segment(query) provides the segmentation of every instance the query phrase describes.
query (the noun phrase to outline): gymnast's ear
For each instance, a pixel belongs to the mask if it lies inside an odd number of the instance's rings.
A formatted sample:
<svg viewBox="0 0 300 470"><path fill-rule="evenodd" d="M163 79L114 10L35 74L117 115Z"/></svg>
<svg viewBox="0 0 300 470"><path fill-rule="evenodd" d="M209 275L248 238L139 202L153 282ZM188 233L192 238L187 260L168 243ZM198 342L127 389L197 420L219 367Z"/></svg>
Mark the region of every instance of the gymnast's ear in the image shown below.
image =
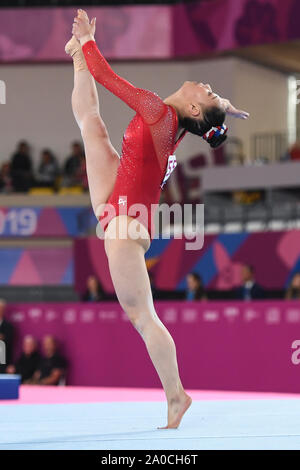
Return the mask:
<svg viewBox="0 0 300 470"><path fill-rule="evenodd" d="M199 119L202 117L202 113L201 106L199 105L190 103L188 106L188 110L191 118L195 119Z"/></svg>

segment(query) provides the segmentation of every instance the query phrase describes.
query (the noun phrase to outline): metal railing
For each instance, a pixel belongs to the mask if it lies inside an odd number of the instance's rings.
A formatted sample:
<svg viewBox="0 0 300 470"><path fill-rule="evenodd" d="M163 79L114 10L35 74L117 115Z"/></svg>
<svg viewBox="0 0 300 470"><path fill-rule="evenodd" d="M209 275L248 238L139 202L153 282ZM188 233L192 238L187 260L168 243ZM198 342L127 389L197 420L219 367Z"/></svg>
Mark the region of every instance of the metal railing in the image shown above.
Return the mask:
<svg viewBox="0 0 300 470"><path fill-rule="evenodd" d="M263 133L254 135L251 139L251 161L260 161L266 163L274 163L284 159L285 155L288 153L289 145L289 141L288 134L283 132L281 133Z"/></svg>

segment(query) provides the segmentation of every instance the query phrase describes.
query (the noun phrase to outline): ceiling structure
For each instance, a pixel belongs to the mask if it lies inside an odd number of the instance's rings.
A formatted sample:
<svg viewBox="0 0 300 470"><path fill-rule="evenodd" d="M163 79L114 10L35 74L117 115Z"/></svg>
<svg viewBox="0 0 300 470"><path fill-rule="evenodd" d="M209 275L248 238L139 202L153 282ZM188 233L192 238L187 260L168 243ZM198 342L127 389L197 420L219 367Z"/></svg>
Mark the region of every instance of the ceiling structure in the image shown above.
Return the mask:
<svg viewBox="0 0 300 470"><path fill-rule="evenodd" d="M87 6L115 6L126 5L149 4L169 4L186 3L193 0L1 0L0 7L6 8L17 7L39 7L43 6L52 7L63 7L78 6L82 7Z"/></svg>
<svg viewBox="0 0 300 470"><path fill-rule="evenodd" d="M226 56L231 55L229 56L239 57L260 64L271 67L277 70L290 74L300 74L300 41L293 41L293 42L253 46L240 49L233 52L224 53Z"/></svg>

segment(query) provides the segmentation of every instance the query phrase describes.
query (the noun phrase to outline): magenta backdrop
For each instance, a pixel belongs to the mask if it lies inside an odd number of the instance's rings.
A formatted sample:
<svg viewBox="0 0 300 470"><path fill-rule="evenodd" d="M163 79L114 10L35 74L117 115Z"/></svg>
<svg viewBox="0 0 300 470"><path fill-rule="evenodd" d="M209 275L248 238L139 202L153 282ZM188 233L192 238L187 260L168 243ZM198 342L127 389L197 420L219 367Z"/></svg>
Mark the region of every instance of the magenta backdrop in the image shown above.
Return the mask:
<svg viewBox="0 0 300 470"><path fill-rule="evenodd" d="M204 245L201 250L186 250L186 239L154 239L146 255L147 266L151 272L156 287L163 290L185 289L186 275L190 272L194 271L200 274L206 288L211 289L225 290L235 288L241 284L241 269L243 264L247 263L254 266L257 282L267 289L281 289L286 288L295 272L300 272L300 230L291 230L287 231L275 231L251 233L227 233L205 235ZM87 277L93 273L97 276L106 291L110 292L114 291L102 240L91 237L76 239L74 245L74 265L76 290L82 293L85 289Z"/></svg>
<svg viewBox="0 0 300 470"><path fill-rule="evenodd" d="M279 42L300 38L299 20L300 10L300 0L225 0L211 0L171 6L154 6L92 7L87 9L90 16L97 16L97 40L105 56L112 59L126 59L131 58L156 59L198 55L271 42ZM24 9L1 9L0 24L0 61L49 61L66 60L64 45L69 37L76 8L46 8Z"/></svg>
<svg viewBox="0 0 300 470"><path fill-rule="evenodd" d="M165 58L171 56L171 44L172 34L171 11L168 6L148 6L142 7L127 6L114 8L104 7L87 8L90 18L97 16L97 26L96 39L100 46L103 53L106 57L117 59L132 58ZM64 45L71 35L72 24L77 8L71 8L1 9L0 22L0 61L67 61L68 59L64 51Z"/></svg>
<svg viewBox="0 0 300 470"><path fill-rule="evenodd" d="M284 392L300 392L300 365L294 365L292 361L292 343L296 340L300 340L300 302L212 303L165 302L156 304L158 314L175 339L181 375L185 387L197 389L236 390ZM113 302L106 304L22 304L9 306L8 317L15 325L17 336L17 350L19 350L21 337L29 333L40 339L44 334L51 333L58 338L69 361L68 384L77 385L139 387L159 387L160 383L149 359L142 339L133 328L119 306Z"/></svg>

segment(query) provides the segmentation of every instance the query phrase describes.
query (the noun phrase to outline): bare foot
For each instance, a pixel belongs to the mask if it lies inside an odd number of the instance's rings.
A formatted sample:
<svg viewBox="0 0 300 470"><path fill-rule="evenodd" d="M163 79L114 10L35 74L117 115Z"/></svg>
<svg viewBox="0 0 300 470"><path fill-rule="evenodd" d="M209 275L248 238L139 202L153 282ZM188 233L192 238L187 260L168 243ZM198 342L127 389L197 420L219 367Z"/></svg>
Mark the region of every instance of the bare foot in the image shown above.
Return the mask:
<svg viewBox="0 0 300 470"><path fill-rule="evenodd" d="M81 50L81 46L79 42L75 37L74 34L71 39L68 42L65 47L65 51L67 55L73 56L77 51Z"/></svg>
<svg viewBox="0 0 300 470"><path fill-rule="evenodd" d="M65 47L65 53L69 55L74 57L75 53L81 50L81 46L79 41L78 41L74 35L72 35L72 37L67 43ZM77 16L85 21L89 23L89 19L87 14L84 10L78 9L77 12Z"/></svg>
<svg viewBox="0 0 300 470"><path fill-rule="evenodd" d="M77 11L78 17L88 22L89 24L90 22L89 18L85 10L79 9Z"/></svg>
<svg viewBox="0 0 300 470"><path fill-rule="evenodd" d="M65 48L65 52L70 55L73 59L73 62L75 71L84 71L88 70L88 69L82 49L80 43L75 37L74 34L72 37L66 45Z"/></svg>
<svg viewBox="0 0 300 470"><path fill-rule="evenodd" d="M184 392L184 394L178 399L171 401L171 402L168 406L168 425L164 427L160 427L157 429L175 429L179 427L181 421L183 416L190 406L192 402L192 401L191 397Z"/></svg>

